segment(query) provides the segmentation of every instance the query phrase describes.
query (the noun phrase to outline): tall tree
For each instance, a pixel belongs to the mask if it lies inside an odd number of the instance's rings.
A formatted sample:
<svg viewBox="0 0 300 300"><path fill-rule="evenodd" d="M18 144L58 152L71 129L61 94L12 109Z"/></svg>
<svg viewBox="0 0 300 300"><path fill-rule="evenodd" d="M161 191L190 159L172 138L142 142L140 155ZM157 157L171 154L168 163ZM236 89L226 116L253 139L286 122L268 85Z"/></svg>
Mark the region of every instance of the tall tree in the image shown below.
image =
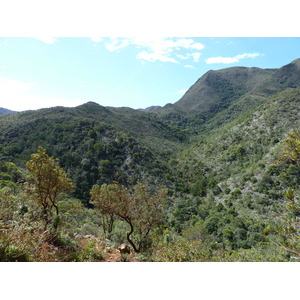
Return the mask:
<svg viewBox="0 0 300 300"><path fill-rule="evenodd" d="M42 207L42 217L44 221L44 230L46 230L48 226L53 220L53 210L55 210L57 217L59 213L57 202L60 198L66 194L70 193L74 190L74 186L64 171L59 165L58 160L47 155L46 150L39 145L37 153L31 155L31 159L25 164L30 174L30 178L29 183L25 185L25 191Z"/></svg>

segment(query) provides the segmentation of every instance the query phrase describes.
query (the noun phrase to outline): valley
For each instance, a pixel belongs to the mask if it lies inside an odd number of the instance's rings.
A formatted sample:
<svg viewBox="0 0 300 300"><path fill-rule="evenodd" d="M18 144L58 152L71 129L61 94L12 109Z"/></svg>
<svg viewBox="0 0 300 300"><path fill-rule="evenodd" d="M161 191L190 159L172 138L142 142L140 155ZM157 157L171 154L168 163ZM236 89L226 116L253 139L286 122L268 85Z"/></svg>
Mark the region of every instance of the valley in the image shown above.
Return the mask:
<svg viewBox="0 0 300 300"><path fill-rule="evenodd" d="M299 231L300 135L300 58L278 69L268 69L237 67L207 72L194 83L178 102L160 107L152 107L142 110L127 108L104 107L94 102L89 102L73 108L57 107L15 113L0 107L0 261L101 261L100 256L115 251L121 243L128 243L128 231L136 244L140 242L141 248L135 259L139 261L298 261L300 246L296 241L299 236ZM56 198L60 213L55 214L54 206L48 212L51 220L47 232L42 230L43 210L26 191L26 185L33 184L34 174L30 173L26 165L40 147L46 150L47 155L58 159L59 165L74 185L72 192ZM114 199L125 190L129 192L117 204L113 203L109 210L100 201L114 191ZM91 198L91 190L95 186L107 188L106 196ZM158 200L158 192L167 189L168 194L157 202L155 211L148 199ZM93 237L88 247L82 248L81 241L86 236ZM102 246L100 255L94 237ZM127 199L122 207L123 215L117 206ZM120 261L126 261L127 256L121 254ZM52 254L47 253L47 244L52 250ZM145 188L143 194L139 188L142 184ZM35 247L38 243L40 251L36 252ZM150 227L150 214L153 222ZM289 155L294 159L285 159ZM22 240L17 238L22 233Z"/></svg>

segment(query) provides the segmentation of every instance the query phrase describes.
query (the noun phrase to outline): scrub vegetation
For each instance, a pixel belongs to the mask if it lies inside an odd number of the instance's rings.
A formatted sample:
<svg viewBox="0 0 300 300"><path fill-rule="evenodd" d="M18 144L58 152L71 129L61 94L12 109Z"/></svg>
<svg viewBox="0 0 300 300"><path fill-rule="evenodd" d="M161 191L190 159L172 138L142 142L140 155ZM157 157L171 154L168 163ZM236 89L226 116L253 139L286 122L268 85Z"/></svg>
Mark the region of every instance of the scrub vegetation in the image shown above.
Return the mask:
<svg viewBox="0 0 300 300"><path fill-rule="evenodd" d="M286 261L298 261L300 257L299 228L300 205L299 201L300 167L300 59L278 69L232 68L208 72L197 81L177 103L144 110L104 107L92 102L73 108L58 107L17 113L1 114L0 119L0 261ZM117 249L123 242L129 245L131 253L123 253Z"/></svg>

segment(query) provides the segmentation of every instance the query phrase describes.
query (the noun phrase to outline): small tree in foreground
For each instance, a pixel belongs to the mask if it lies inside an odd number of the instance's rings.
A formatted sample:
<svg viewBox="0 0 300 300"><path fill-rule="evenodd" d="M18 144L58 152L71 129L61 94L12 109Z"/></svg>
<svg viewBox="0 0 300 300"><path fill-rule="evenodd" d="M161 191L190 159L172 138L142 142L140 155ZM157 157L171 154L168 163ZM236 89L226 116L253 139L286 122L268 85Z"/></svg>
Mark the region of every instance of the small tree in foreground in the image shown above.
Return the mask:
<svg viewBox="0 0 300 300"><path fill-rule="evenodd" d="M48 226L53 220L53 210L55 210L57 217L59 213L57 202L63 195L73 192L74 187L71 181L67 176L67 175L59 165L58 160L51 157L46 154L46 150L40 146L37 153L31 155L31 160L27 162L26 166L31 176L28 184L25 185L25 190L28 195L32 197L35 201L42 209L42 216L44 223L44 230L46 230Z"/></svg>
<svg viewBox="0 0 300 300"><path fill-rule="evenodd" d="M115 184L103 184L101 187L97 185L93 186L91 193L92 202L95 206L95 208L100 210L101 213L109 215L114 214L129 224L130 230L127 234L127 239L133 248L135 252L140 252L146 239L151 231L161 222L163 211L163 200L167 194L167 190L163 189L151 194L147 190L147 186L140 184L130 193L123 185ZM132 233L136 238L132 238Z"/></svg>

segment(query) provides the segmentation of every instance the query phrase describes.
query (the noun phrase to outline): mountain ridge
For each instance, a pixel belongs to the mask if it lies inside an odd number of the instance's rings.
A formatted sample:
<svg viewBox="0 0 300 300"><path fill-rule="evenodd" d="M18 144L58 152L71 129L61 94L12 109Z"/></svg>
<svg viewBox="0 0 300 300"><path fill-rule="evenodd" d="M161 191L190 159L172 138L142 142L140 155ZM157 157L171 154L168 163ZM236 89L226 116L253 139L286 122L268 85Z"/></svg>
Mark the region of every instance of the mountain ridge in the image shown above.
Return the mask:
<svg viewBox="0 0 300 300"><path fill-rule="evenodd" d="M247 94L261 93L263 95L268 96L289 87L296 87L300 85L300 59L296 59L290 63L280 68L264 69L254 67L250 68L244 67L232 67L214 71L208 71L194 83L181 99L174 103L174 105L183 108L184 110L196 112L196 113L209 111L212 105L216 104L223 104L229 102ZM218 89L214 89L216 85L220 85Z"/></svg>
<svg viewBox="0 0 300 300"><path fill-rule="evenodd" d="M16 111L14 111L4 108L0 107L0 115L9 114L16 113Z"/></svg>

